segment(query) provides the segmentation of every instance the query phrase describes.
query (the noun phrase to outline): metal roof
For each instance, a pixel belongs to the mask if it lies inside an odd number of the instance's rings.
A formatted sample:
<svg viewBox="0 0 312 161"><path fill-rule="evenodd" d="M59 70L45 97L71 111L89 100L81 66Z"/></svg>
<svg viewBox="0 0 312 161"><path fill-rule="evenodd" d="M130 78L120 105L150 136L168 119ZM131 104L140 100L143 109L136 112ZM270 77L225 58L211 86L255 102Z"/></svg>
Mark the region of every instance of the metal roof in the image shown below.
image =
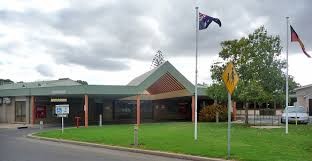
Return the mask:
<svg viewBox="0 0 312 161"><path fill-rule="evenodd" d="M86 94L91 95L116 95L129 96L138 94L137 89L133 86L125 86L105 85L75 85L71 86L55 86L51 87L31 88L9 89L1 89L0 92L0 96L4 97L5 96L38 96L69 95L82 95Z"/></svg>
<svg viewBox="0 0 312 161"><path fill-rule="evenodd" d="M310 85L307 85L293 89L296 91L303 89L304 89L312 87L312 84L308 84Z"/></svg>
<svg viewBox="0 0 312 161"><path fill-rule="evenodd" d="M155 71L160 67L163 65L163 64L161 65L157 67L156 67L153 69L137 77L130 81L127 85L134 86L136 86L140 84L146 79Z"/></svg>
<svg viewBox="0 0 312 161"><path fill-rule="evenodd" d="M23 83L19 83L0 85L0 97L9 96L31 96L68 95L82 95L86 94L91 95L111 95L128 96L140 94L144 93L145 90L151 94L155 94L174 91L185 89L192 95L194 94L194 85L183 76L173 65L167 61L158 67L151 70L137 77L131 81L126 85L82 85L72 80L62 80L46 81L42 81ZM206 95L206 88L198 88L198 95Z"/></svg>
<svg viewBox="0 0 312 161"><path fill-rule="evenodd" d="M0 85L0 90L5 89L13 89L30 88L34 88L47 87L62 86L66 86L81 85L81 84L75 81L68 79L64 80L58 80L44 81L26 82L12 83L8 84Z"/></svg>

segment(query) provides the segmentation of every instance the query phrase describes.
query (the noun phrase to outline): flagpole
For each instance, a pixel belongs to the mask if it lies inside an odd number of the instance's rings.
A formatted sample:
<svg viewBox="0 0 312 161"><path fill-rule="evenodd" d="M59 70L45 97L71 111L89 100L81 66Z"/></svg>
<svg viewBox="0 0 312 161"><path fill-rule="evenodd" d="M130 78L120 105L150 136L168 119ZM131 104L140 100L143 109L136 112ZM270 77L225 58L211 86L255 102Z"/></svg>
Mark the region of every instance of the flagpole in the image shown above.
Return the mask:
<svg viewBox="0 0 312 161"><path fill-rule="evenodd" d="M194 110L195 120L194 135L194 139L197 140L197 94L198 96L197 91L197 77L198 71L197 67L198 59L198 28L199 30L198 21L198 8L200 7L195 7L196 11L196 48L195 52L196 56L195 65L195 112Z"/></svg>
<svg viewBox="0 0 312 161"><path fill-rule="evenodd" d="M287 31L287 38L286 53L286 104L285 102L286 106L285 108L286 116L286 126L285 131L286 129L285 133L288 134L288 97L289 99L288 92L288 86L289 88L288 83L288 53L289 39L288 41L289 37L289 17L286 17Z"/></svg>

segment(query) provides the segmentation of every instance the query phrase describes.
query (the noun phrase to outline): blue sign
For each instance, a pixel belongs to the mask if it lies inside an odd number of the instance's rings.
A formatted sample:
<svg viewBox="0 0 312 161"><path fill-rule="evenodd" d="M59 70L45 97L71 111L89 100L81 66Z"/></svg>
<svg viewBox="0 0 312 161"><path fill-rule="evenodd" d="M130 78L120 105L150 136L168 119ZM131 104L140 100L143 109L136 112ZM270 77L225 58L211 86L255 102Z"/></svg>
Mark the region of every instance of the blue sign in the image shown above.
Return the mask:
<svg viewBox="0 0 312 161"><path fill-rule="evenodd" d="M62 108L58 107L56 109L56 114L61 114L62 112Z"/></svg>
<svg viewBox="0 0 312 161"><path fill-rule="evenodd" d="M55 113L58 115L63 114L67 114L65 115L69 114L69 105L67 104L63 104L61 105L56 105L55 108Z"/></svg>

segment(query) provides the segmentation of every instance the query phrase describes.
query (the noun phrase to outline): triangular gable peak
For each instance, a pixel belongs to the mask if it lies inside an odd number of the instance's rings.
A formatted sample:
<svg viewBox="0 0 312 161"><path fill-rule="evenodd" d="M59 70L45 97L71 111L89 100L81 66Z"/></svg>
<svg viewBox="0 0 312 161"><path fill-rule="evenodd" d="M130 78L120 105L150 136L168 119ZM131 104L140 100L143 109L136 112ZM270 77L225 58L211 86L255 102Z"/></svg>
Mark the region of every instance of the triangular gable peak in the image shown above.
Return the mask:
<svg viewBox="0 0 312 161"><path fill-rule="evenodd" d="M150 94L152 95L171 92L182 90L187 90L191 96L194 92L194 85L185 78L174 66L167 61L161 65L158 67L150 71L145 73L131 81L128 85L136 85L138 89L143 95L144 91L146 91Z"/></svg>

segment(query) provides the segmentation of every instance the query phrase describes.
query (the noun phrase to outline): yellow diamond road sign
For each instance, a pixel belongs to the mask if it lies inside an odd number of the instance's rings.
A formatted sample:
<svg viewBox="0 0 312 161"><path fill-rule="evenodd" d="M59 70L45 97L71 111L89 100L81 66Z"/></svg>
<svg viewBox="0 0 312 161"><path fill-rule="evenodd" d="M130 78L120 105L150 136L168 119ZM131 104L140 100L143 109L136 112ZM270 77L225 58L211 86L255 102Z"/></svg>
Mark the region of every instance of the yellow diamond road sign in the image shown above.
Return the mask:
<svg viewBox="0 0 312 161"><path fill-rule="evenodd" d="M229 62L226 67L222 75L222 78L224 82L229 93L232 95L233 92L238 82L239 78L235 70L234 66L232 62Z"/></svg>

